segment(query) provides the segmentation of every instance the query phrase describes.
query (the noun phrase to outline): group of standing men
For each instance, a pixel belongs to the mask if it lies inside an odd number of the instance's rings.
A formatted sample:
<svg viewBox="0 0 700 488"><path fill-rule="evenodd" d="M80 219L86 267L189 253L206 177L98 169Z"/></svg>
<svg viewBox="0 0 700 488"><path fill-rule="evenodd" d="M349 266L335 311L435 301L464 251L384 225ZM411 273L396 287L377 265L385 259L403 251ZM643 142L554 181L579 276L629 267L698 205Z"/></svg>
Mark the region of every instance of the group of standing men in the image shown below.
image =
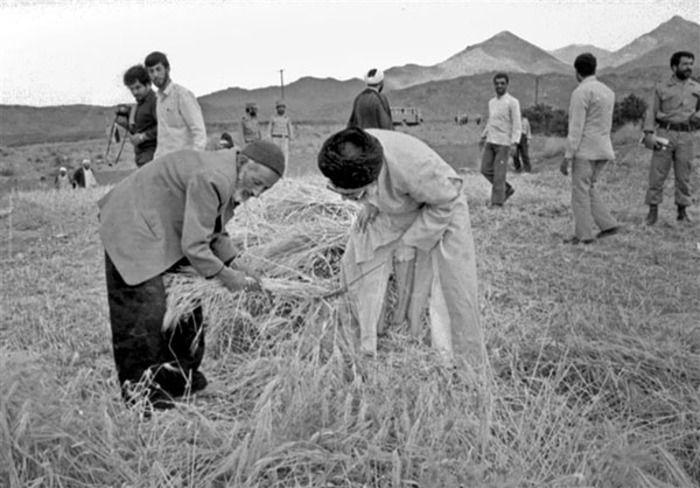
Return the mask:
<svg viewBox="0 0 700 488"><path fill-rule="evenodd" d="M205 151L207 143L207 133L201 108L193 93L181 85L174 83L170 76L170 64L166 54L157 51L151 53L146 57L143 65L136 65L128 69L123 76L124 85L129 89L136 101L135 106L120 106L117 111L116 122L127 131L134 149L136 166L140 167L154 159L179 150L188 149ZM277 114L270 121L268 137L280 147L288 161L289 147L289 140L293 138L293 129L290 119L285 115L286 105L283 100L276 103ZM257 106L251 103L246 105L246 114L241 121L241 133L245 144L262 139L262 136L257 117ZM219 148L231 148L235 146L233 139L228 133L223 133L219 144ZM155 93L151 88L151 83L159 90Z"/></svg>

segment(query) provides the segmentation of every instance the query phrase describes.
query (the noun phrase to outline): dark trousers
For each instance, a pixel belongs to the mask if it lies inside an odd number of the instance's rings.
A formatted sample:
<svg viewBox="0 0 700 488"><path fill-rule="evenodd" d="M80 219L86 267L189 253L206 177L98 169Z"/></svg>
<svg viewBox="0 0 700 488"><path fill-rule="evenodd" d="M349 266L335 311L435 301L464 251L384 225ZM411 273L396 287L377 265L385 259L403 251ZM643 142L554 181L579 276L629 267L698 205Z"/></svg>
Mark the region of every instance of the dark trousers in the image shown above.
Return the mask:
<svg viewBox="0 0 700 488"><path fill-rule="evenodd" d="M507 163L509 155L510 146L486 143L483 151L481 167L481 172L492 185L491 203L494 205L502 205L505 201L506 190L512 188L506 181L507 169Z"/></svg>
<svg viewBox="0 0 700 488"><path fill-rule="evenodd" d="M135 162L138 168L153 160L156 149L154 145L153 147L137 150L135 152Z"/></svg>
<svg viewBox="0 0 700 488"><path fill-rule="evenodd" d="M516 171L521 171L521 158L522 160L522 165L523 169L527 172L531 172L531 166L529 152L529 144L527 136L524 133L521 137L520 142L518 143L516 152L513 158L513 163Z"/></svg>
<svg viewBox="0 0 700 488"><path fill-rule="evenodd" d="M131 286L125 283L109 256L105 252L106 278L115 363L124 400L130 404L136 401L141 391L156 408L168 408L172 406L172 398L181 396L191 390L193 377L203 377L198 371L204 352L204 335L202 311L200 307L170 330L163 333L162 326L166 308L166 294L161 274L141 284Z"/></svg>

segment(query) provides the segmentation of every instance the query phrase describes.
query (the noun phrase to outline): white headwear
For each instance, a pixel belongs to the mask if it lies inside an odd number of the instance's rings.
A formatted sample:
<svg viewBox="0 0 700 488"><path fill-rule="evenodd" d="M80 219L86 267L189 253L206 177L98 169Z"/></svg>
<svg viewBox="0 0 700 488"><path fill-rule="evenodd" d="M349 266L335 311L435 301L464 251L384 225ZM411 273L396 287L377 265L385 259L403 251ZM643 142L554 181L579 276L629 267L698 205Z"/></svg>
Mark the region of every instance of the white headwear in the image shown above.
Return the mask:
<svg viewBox="0 0 700 488"><path fill-rule="evenodd" d="M86 159L88 158L84 159L83 158L82 164L84 165L88 164L89 166L90 162L90 159Z"/></svg>
<svg viewBox="0 0 700 488"><path fill-rule="evenodd" d="M382 70L373 68L374 69L369 70L365 76L364 81L369 85L376 85L382 82L384 78L384 74Z"/></svg>
<svg viewBox="0 0 700 488"><path fill-rule="evenodd" d="M68 170L64 167L60 167L59 170L59 172L66 173L67 171Z"/></svg>

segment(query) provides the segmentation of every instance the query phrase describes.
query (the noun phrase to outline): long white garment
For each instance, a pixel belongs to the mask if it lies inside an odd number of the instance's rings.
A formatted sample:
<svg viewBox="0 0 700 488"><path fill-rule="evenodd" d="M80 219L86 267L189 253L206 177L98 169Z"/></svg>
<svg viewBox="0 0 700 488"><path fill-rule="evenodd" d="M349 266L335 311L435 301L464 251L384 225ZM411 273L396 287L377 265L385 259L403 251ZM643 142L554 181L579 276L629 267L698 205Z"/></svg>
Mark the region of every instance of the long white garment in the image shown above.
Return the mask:
<svg viewBox="0 0 700 488"><path fill-rule="evenodd" d="M429 295L430 324L433 343L448 361L466 358L479 365L483 360L483 340L477 300L477 280L475 252L466 197L461 191L461 177L424 143L408 135L391 131L369 130L370 134L378 138L384 150L386 162L377 181L376 204L380 211L366 231L353 230L342 260L342 272L344 283L348 288L347 298L350 311L359 324L361 349L370 354L376 353L376 330L380 320L394 253L404 246L415 248L417 253L414 288L409 312L414 316L423 308Z"/></svg>

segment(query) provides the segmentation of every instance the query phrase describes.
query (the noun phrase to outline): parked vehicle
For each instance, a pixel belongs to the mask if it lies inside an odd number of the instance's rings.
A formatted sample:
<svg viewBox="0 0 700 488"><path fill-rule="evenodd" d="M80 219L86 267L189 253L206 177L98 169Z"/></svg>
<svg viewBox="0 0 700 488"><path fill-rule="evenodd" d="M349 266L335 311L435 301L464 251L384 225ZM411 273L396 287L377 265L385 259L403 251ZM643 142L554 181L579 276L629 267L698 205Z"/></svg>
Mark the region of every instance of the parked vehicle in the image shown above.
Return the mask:
<svg viewBox="0 0 700 488"><path fill-rule="evenodd" d="M391 113L394 126L395 125L419 125L424 121L420 109L413 107L391 107Z"/></svg>

